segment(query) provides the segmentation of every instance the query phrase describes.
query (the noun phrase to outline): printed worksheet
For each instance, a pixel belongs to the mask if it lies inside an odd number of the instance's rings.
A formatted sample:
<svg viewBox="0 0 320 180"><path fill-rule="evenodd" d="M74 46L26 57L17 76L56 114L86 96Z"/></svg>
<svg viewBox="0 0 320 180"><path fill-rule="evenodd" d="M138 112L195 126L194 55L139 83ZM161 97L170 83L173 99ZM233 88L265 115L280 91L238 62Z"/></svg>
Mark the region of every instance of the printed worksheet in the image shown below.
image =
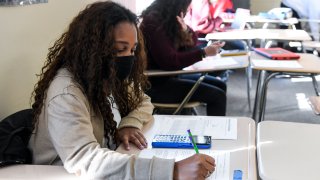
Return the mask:
<svg viewBox="0 0 320 180"><path fill-rule="evenodd" d="M234 58L229 57L227 58L215 59L211 57L209 57L205 59L194 64L183 69L184 70L200 70L211 69L215 67L226 67L238 65L238 62L233 59Z"/></svg>
<svg viewBox="0 0 320 180"><path fill-rule="evenodd" d="M186 135L189 128L193 135L205 135L210 136L214 139L230 139L237 140L237 119L235 118L221 117L199 116L198 115L196 119L192 116L153 116L159 120L155 122L161 122L161 123L161 128L155 130L155 134L169 134ZM172 118L176 119L173 122Z"/></svg>
<svg viewBox="0 0 320 180"><path fill-rule="evenodd" d="M230 152L220 151L205 150L201 150L201 154L206 154L215 158L216 165L215 172L209 177L205 179L209 180L229 180L230 178ZM154 156L161 158L170 159L175 159L175 161L179 161L195 154L195 153L194 149L145 149L140 152L139 157L143 158L147 158L149 159L153 157Z"/></svg>

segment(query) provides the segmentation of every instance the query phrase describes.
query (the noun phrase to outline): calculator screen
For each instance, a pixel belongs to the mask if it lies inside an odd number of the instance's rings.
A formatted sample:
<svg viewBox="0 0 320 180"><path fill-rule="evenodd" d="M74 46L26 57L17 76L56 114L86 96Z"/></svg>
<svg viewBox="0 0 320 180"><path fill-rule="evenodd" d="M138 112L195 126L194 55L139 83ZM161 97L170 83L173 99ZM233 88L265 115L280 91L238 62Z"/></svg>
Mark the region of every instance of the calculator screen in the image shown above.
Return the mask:
<svg viewBox="0 0 320 180"><path fill-rule="evenodd" d="M197 144L209 144L211 140L210 136L193 136L194 140L196 143Z"/></svg>

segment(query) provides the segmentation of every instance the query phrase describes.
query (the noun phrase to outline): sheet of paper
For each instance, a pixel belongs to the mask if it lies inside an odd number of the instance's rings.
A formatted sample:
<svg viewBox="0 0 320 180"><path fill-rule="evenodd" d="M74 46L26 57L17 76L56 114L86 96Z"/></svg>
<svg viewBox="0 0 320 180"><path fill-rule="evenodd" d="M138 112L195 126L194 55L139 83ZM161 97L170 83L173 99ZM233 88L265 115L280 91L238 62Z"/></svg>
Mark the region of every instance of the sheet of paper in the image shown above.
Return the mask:
<svg viewBox="0 0 320 180"><path fill-rule="evenodd" d="M294 60L252 60L254 66L260 67L264 67L281 68L302 68L298 61Z"/></svg>
<svg viewBox="0 0 320 180"><path fill-rule="evenodd" d="M207 58L194 64L183 69L184 70L195 70L210 69L220 67L226 67L233 66L238 64L238 62L234 60L234 59L230 57L224 58L219 58L219 59L212 57L207 57Z"/></svg>
<svg viewBox="0 0 320 180"><path fill-rule="evenodd" d="M178 134L183 135L187 134L187 129L190 129L193 135L205 135L212 136L213 139L237 139L237 118L218 117L202 116L198 116L195 118L192 116L162 116L156 115L155 118L159 118L157 122L161 122L161 125L157 126L162 128L155 130L155 134ZM173 122L172 118L176 119Z"/></svg>
<svg viewBox="0 0 320 180"><path fill-rule="evenodd" d="M216 165L215 172L206 180L229 180L230 178L230 152L219 151L207 150L201 150L201 153L209 155L215 158ZM175 159L175 161L179 161L195 154L195 151L192 149L145 149L140 152L139 157L143 158L147 158L149 159L153 157L154 156L161 158L170 159Z"/></svg>

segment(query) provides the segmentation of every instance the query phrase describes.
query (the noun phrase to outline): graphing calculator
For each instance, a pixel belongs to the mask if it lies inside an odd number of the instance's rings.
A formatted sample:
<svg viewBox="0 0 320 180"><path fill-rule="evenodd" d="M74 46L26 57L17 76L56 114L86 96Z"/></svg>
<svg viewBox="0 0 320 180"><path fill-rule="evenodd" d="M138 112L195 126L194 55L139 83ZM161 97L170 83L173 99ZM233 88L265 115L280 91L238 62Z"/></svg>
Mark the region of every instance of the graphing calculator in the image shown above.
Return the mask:
<svg viewBox="0 0 320 180"><path fill-rule="evenodd" d="M152 147L155 148L193 148L193 146L188 135L155 135L155 136L152 142ZM194 141L195 141L198 148L201 149L207 149L211 148L211 136L193 136Z"/></svg>

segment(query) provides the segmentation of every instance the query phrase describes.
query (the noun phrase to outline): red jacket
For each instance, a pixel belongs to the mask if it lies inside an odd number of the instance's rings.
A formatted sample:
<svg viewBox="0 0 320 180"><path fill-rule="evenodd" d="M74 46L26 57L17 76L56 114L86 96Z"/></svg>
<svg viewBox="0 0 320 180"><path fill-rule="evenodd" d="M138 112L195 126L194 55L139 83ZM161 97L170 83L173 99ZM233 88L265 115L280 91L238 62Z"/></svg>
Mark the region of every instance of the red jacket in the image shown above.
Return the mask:
<svg viewBox="0 0 320 180"><path fill-rule="evenodd" d="M190 26L195 32L205 34L213 32L215 28L218 28L222 22L221 18L219 17L221 13L225 12L228 10L233 10L233 3L229 0L218 0L214 1L208 0L193 0L186 15L185 19L184 19L186 24Z"/></svg>

